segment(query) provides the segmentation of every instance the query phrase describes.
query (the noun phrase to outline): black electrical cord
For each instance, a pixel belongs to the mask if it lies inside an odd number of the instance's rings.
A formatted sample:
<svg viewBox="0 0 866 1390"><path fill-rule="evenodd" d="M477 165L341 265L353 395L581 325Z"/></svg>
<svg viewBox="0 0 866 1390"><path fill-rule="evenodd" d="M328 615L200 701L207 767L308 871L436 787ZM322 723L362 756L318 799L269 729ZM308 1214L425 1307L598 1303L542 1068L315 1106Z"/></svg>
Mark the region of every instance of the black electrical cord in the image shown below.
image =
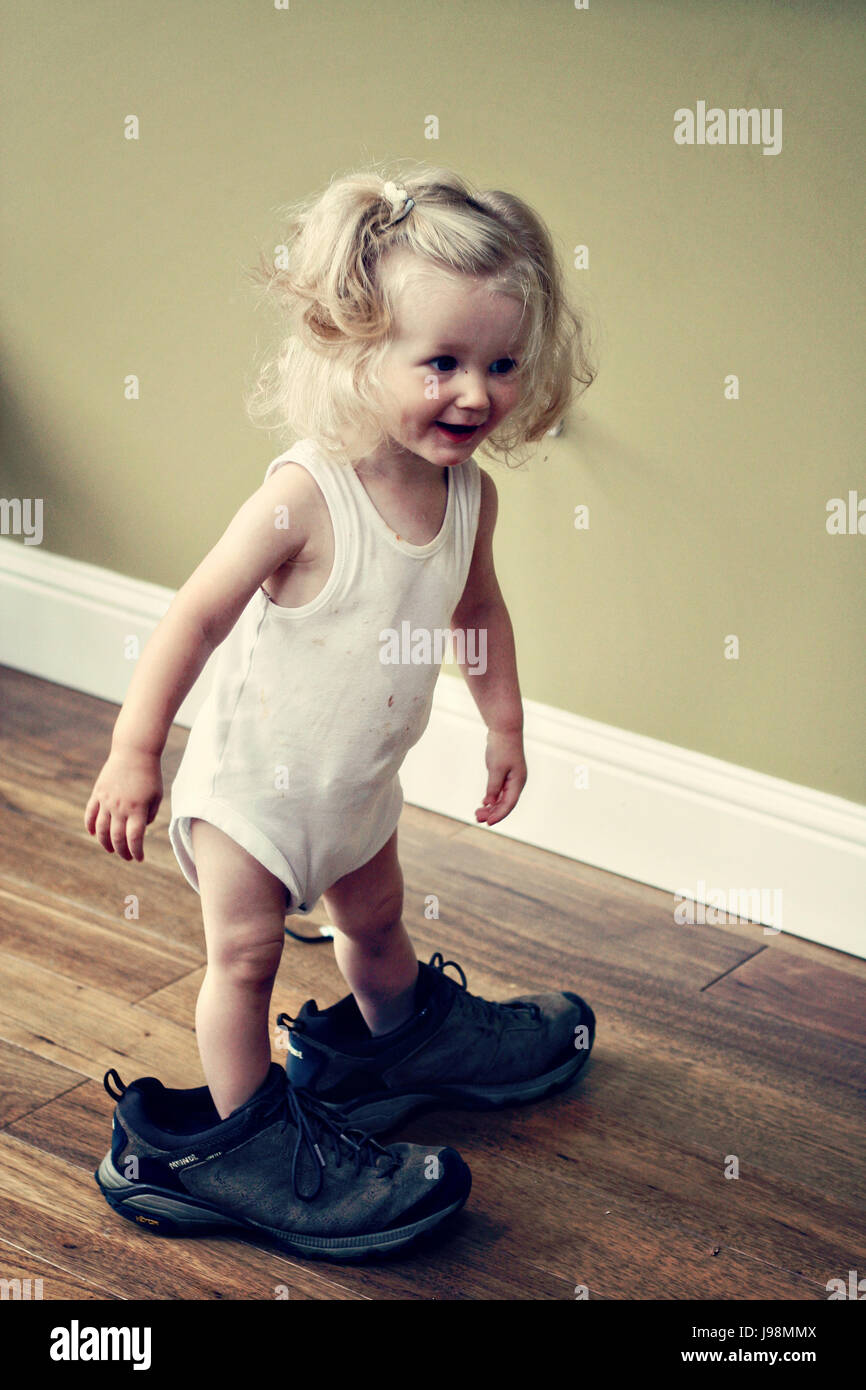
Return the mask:
<svg viewBox="0 0 866 1390"><path fill-rule="evenodd" d="M309 936L298 934L285 926L285 933L300 942L308 944L322 944L331 940L331 938L325 935Z"/></svg>

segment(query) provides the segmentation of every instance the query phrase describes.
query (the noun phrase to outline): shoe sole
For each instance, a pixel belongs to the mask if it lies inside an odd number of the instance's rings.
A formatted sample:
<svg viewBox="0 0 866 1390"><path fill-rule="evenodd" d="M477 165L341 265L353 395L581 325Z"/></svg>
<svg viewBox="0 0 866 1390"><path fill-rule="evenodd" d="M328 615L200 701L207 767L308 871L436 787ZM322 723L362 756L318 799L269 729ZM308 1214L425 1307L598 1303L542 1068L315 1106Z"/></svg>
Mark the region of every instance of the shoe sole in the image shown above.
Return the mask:
<svg viewBox="0 0 866 1390"><path fill-rule="evenodd" d="M180 1197L176 1192L128 1180L115 1168L109 1151L93 1175L109 1206L120 1215L148 1233L171 1237L213 1234L228 1232L241 1236L254 1236L277 1244L290 1252L308 1257L347 1261L359 1261L367 1258L388 1256L403 1251L426 1236L465 1205L471 1186L471 1176L467 1167L465 1190L446 1207L410 1225L385 1231L341 1237L325 1237L299 1232L289 1232L244 1218L228 1216L216 1207L197 1199Z"/></svg>
<svg viewBox="0 0 866 1390"><path fill-rule="evenodd" d="M430 1092L386 1094L363 1098L355 1102L344 1100L338 1104L323 1103L351 1119L352 1125L370 1134L380 1134L403 1123L411 1116L433 1109L494 1110L517 1104L535 1101L564 1089L574 1081L588 1063L593 1044L573 1054L569 1060L545 1075L516 1083L487 1086L441 1086ZM595 1016L585 1003L584 1008L591 1018L594 1042Z"/></svg>

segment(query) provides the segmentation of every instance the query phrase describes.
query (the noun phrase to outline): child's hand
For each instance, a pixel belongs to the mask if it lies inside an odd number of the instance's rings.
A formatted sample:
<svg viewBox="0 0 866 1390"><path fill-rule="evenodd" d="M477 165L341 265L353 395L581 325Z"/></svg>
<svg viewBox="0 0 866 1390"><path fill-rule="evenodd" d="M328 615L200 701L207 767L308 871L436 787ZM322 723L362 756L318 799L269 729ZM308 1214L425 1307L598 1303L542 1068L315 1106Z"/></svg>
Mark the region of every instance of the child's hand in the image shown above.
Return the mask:
<svg viewBox="0 0 866 1390"><path fill-rule="evenodd" d="M159 755L133 749L112 750L98 777L86 808L84 820L86 828L109 853L117 852L122 859L143 861L143 842L145 827L154 820L164 793Z"/></svg>
<svg viewBox="0 0 866 1390"><path fill-rule="evenodd" d="M486 763L488 771L487 791L482 806L476 810L476 820L491 825L503 820L516 805L527 779L527 770L523 750L523 737L521 732L498 732L490 730L488 734L486 753Z"/></svg>

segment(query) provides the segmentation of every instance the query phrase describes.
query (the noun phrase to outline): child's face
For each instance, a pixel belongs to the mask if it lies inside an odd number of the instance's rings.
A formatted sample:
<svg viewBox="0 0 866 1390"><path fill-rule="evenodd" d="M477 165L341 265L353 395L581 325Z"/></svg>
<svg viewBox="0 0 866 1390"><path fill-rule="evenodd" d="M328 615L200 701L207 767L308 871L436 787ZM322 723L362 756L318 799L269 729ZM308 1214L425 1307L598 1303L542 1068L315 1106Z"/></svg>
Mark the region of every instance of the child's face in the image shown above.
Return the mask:
<svg viewBox="0 0 866 1390"><path fill-rule="evenodd" d="M390 400L385 424L398 456L405 451L440 467L461 464L516 406L522 389L514 373L521 343L522 305L498 291L493 294L482 279L425 269L424 277L410 280L396 301L393 335L380 369ZM447 425L464 426L463 432L448 432Z"/></svg>

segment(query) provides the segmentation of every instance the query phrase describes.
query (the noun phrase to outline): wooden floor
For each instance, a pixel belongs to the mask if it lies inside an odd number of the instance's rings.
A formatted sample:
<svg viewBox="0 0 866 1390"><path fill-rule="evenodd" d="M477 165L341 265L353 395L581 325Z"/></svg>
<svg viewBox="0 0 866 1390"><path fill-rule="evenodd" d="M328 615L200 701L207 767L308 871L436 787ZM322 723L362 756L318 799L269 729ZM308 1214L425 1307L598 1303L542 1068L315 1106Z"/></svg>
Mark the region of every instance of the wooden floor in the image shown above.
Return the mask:
<svg viewBox="0 0 866 1390"><path fill-rule="evenodd" d="M408 806L399 825L408 928L424 960L436 949L463 965L472 992L501 999L527 989L571 988L586 996L597 1012L598 1036L587 1072L573 1089L529 1107L488 1114L434 1112L411 1121L396 1137L457 1147L473 1171L469 1204L434 1248L393 1263L354 1268L296 1259L228 1237L169 1241L147 1236L109 1211L91 1176L109 1144L112 1104L101 1083L106 1068L116 1067L125 1082L152 1073L175 1088L203 1084L192 1019L205 959L197 895L184 882L167 840L168 792L188 735L173 728L164 760L166 795L139 866L105 854L83 829L83 809L108 748L116 706L0 668L2 828L0 970L0 1278L42 1278L44 1298L262 1300L284 1283L293 1299L572 1300L582 1284L594 1300L827 1300L827 1280L866 1273L863 1088L866 1071L866 962L791 938L764 936L760 927L687 927L673 923L671 895ZM288 939L271 1010L294 1013L307 997L327 1006L346 993L328 945L309 947ZM425 896L439 896L440 921L424 919ZM326 920L321 903L311 919L292 919L300 931ZM139 897L138 921L123 914L130 893ZM738 1160L739 1178L725 1177L730 1154Z"/></svg>

